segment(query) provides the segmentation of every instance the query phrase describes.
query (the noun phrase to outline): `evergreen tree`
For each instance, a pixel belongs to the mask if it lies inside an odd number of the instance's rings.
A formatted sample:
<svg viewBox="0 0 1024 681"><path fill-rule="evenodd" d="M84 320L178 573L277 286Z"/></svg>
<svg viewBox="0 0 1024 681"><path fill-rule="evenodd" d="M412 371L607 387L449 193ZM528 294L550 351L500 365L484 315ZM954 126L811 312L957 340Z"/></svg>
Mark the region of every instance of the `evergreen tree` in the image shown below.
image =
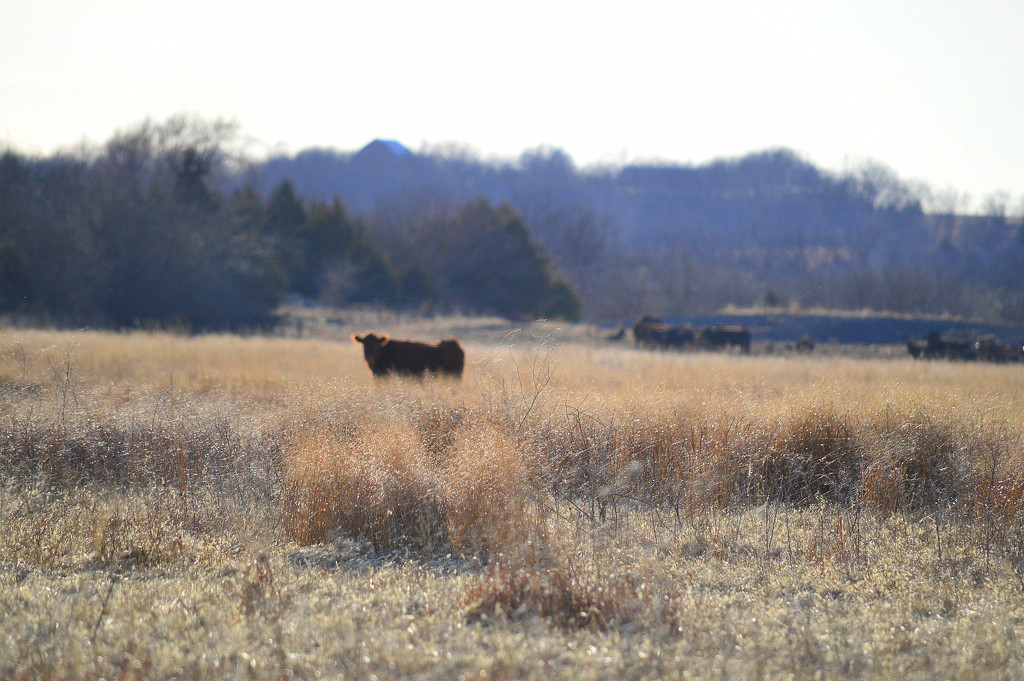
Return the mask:
<svg viewBox="0 0 1024 681"><path fill-rule="evenodd" d="M31 296L31 283L27 261L14 243L0 243L0 311L14 311L24 307L28 304Z"/></svg>
<svg viewBox="0 0 1024 681"><path fill-rule="evenodd" d="M275 241L280 267L284 274L289 289L310 297L316 296L316 287L308 265L312 250L312 235L307 214L303 205L297 195L293 184L287 179L281 181L272 192L267 202L265 228L267 232Z"/></svg>
<svg viewBox="0 0 1024 681"><path fill-rule="evenodd" d="M519 213L506 203L493 208L484 198L469 203L450 219L439 235L444 258L438 275L444 292L455 305L466 309L490 312L513 318L559 317L572 320L580 318L580 302L568 285L554 278L547 257L531 236Z"/></svg>

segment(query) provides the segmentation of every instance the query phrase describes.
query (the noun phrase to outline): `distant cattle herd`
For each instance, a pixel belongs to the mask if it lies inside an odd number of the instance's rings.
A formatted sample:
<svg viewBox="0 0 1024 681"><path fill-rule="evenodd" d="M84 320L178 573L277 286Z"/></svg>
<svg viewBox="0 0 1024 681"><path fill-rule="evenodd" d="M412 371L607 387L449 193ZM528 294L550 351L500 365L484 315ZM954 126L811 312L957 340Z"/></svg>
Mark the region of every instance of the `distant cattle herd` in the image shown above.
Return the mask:
<svg viewBox="0 0 1024 681"><path fill-rule="evenodd" d="M933 359L972 360L1005 363L1024 361L1024 347L1019 344L1015 345L1001 343L991 336L967 337L945 336L937 332L931 332L922 340L910 340L907 345L909 354L914 358Z"/></svg>
<svg viewBox="0 0 1024 681"><path fill-rule="evenodd" d="M635 323L633 329L635 342L639 345L651 347L663 347L685 349L722 349L735 348L744 353L749 353L751 348L751 334L747 328L739 326L712 326L699 329L689 325L672 326L653 316L644 316Z"/></svg>
<svg viewBox="0 0 1024 681"><path fill-rule="evenodd" d="M705 350L734 349L744 354L751 352L751 331L744 326L711 326L699 328L689 324L671 325L656 317L647 315L637 320L633 327L633 337L638 346L652 348ZM929 359L968 360L1005 363L1010 362L1024 362L1024 347L1020 344L1004 344L993 336L975 335L969 337L945 335L933 331L921 340L911 340L906 344L911 357ZM804 336L790 346L798 352L812 352L815 347L814 341L808 336ZM622 338L625 330L613 338Z"/></svg>

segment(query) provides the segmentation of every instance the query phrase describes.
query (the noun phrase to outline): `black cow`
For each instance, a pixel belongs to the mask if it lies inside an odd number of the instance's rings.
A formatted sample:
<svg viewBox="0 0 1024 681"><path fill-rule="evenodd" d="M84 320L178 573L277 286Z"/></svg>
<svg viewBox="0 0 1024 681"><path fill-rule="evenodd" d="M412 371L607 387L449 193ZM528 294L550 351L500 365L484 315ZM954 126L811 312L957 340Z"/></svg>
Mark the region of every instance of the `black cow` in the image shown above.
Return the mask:
<svg viewBox="0 0 1024 681"><path fill-rule="evenodd" d="M701 345L709 349L737 347L744 353L749 353L751 348L751 333L746 327L738 326L711 326L701 330L699 337Z"/></svg>
<svg viewBox="0 0 1024 681"><path fill-rule="evenodd" d="M813 352L815 348L815 341L808 335L804 335L795 343L795 348L798 352L807 353Z"/></svg>
<svg viewBox="0 0 1024 681"><path fill-rule="evenodd" d="M972 360L978 357L974 342L968 339L942 336L937 330L928 333L923 341L917 340L910 340L907 345L909 354L915 358Z"/></svg>
<svg viewBox="0 0 1024 681"><path fill-rule="evenodd" d="M1004 344L999 342L993 336L985 336L976 340L974 344L975 354L979 360L999 363L1016 362L1020 362L1024 361L1024 347L1021 345Z"/></svg>
<svg viewBox="0 0 1024 681"><path fill-rule="evenodd" d="M401 375L421 376L427 374L435 374L461 378L465 362L465 351L455 338L443 339L435 343L429 343L417 341L393 339L387 334L378 335L370 330L361 336L352 333L352 341L363 345L364 355L372 374L377 377L387 376L392 374Z"/></svg>
<svg viewBox="0 0 1024 681"><path fill-rule="evenodd" d="M633 329L635 342L639 345L657 346L666 344L669 331L671 327L658 318L651 316L644 316L634 324Z"/></svg>
<svg viewBox="0 0 1024 681"><path fill-rule="evenodd" d="M915 359L924 358L928 357L927 351L929 346L928 342L925 340L912 339L907 342L908 353Z"/></svg>
<svg viewBox="0 0 1024 681"><path fill-rule="evenodd" d="M673 326L665 323L660 319L649 315L641 318L635 323L633 328L635 341L639 345L658 347L671 347L684 348L694 345L696 341L696 331L688 325L680 326Z"/></svg>

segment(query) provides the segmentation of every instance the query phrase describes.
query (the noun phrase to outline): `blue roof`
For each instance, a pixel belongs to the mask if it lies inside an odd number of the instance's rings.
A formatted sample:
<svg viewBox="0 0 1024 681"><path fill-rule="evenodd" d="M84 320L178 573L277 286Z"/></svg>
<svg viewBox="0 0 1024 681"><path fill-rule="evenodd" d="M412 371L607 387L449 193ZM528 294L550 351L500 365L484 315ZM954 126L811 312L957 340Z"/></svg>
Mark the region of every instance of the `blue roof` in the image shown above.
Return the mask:
<svg viewBox="0 0 1024 681"><path fill-rule="evenodd" d="M378 151L385 150L392 155L396 157L401 157L413 155L411 151L398 141L393 140L375 139L364 147L359 153L370 151Z"/></svg>

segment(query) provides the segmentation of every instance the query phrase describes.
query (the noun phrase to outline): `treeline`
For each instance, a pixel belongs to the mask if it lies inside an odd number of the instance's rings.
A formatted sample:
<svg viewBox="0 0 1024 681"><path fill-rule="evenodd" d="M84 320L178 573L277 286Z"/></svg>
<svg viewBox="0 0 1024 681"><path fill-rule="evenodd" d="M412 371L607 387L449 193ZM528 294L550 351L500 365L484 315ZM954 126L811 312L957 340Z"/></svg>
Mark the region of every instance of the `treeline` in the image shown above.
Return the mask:
<svg viewBox="0 0 1024 681"><path fill-rule="evenodd" d="M560 272L582 296L587 317L598 319L631 319L642 313L669 316L710 312L729 304L816 307L957 315L1016 323L1024 322L1024 231L1007 194L996 194L983 200L981 215L964 215L965 199L951 190L940 192L901 180L891 169L870 162L843 173L824 172L787 150L776 150L695 166L644 164L580 170L558 149L538 149L510 162L483 161L463 149L445 148L414 154L396 144L377 141L354 153L319 148L269 159L259 167L264 191L284 177L293 178L301 192L312 196L341 194L347 204L369 216L394 210L393 205L482 196L515 205Z"/></svg>
<svg viewBox="0 0 1024 681"><path fill-rule="evenodd" d="M9 150L0 157L0 312L60 324L112 326L178 325L195 329L254 327L272 324L274 310L289 292L332 305L374 305L497 314L513 318L580 318L581 303L573 288L555 276L547 255L531 235L523 216L508 205L479 198L440 205L405 225L390 225L379 215L371 219L351 215L339 197L302 197L290 180L281 179L267 191L258 191L251 182L253 171L240 152L237 129L229 124L176 118L162 124L146 123L116 136L100 148L36 159Z"/></svg>
<svg viewBox="0 0 1024 681"><path fill-rule="evenodd" d="M0 157L0 312L67 324L122 326L178 323L198 329L272 324L273 311L289 292L331 305L375 305L414 310L497 314L512 318L631 320L644 313L667 317L713 312L728 304L815 307L955 315L1024 324L1024 227L1004 194L987 198L982 215L964 215L962 198L904 182L887 168L871 163L842 174L824 172L789 151L777 150L696 166L644 164L581 170L557 148L530 151L513 161L483 161L462 149L448 147L413 153L396 142L375 141L357 152L315 149L255 162L247 158L238 129L225 123L179 118L160 124L144 123L98 146L38 159L10 151Z"/></svg>

